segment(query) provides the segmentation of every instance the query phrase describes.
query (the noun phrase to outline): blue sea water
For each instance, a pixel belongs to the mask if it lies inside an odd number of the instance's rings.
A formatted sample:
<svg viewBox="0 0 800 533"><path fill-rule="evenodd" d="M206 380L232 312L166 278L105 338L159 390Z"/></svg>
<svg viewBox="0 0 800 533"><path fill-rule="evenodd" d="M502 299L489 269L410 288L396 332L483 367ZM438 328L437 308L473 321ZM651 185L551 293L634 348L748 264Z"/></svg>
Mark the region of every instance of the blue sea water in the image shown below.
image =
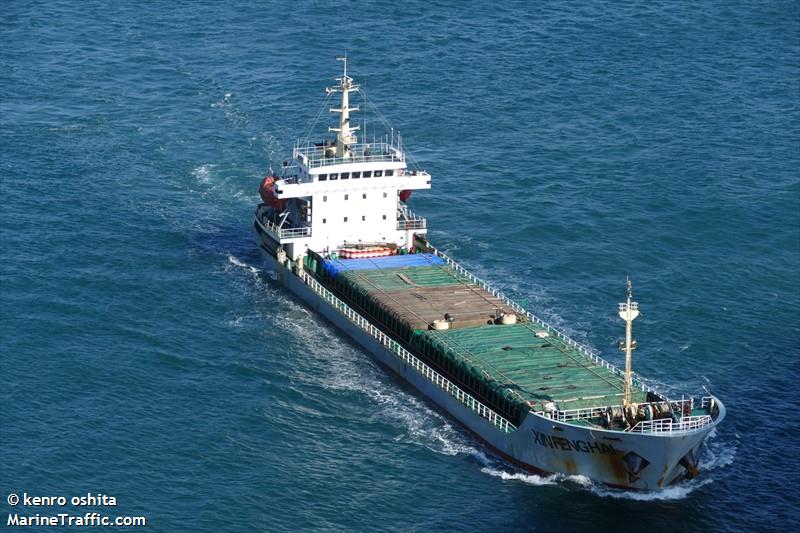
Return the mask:
<svg viewBox="0 0 800 533"><path fill-rule="evenodd" d="M800 3L786 2L555 3L377 2L76 2L52 0L0 4L0 294L1 298L0 485L3 527L10 512L6 494L75 495L100 492L118 498L103 514L147 516L149 531L356 530L585 531L733 531L796 530L800 524L798 414L800 398ZM260 177L290 154L292 144L312 120L346 49L352 69L434 179L432 191L414 194L412 208L428 218L431 240L536 312L620 364L615 342L623 330L615 312L629 274L644 313L636 325L635 369L670 394L714 392L727 403L729 416L704 449L702 477L656 495L610 491L581 480L529 476L496 459L458 425L371 361L367 354L266 279L249 227Z"/></svg>

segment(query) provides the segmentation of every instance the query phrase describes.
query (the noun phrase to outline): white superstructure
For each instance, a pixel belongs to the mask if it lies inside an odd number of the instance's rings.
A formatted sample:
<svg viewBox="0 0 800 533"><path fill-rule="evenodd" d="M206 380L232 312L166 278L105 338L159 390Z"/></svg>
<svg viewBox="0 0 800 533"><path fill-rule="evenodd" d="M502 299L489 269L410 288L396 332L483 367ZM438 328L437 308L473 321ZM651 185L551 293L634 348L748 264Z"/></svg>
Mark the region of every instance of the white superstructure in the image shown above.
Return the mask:
<svg viewBox="0 0 800 533"><path fill-rule="evenodd" d="M360 109L350 106L350 94L361 90L347 74L347 60L345 56L343 77L337 79L339 85L327 89L328 94L341 93L341 106L329 110L339 114L339 126L328 130L337 134L335 139L327 139L320 143L297 144L294 148L292 162L284 167L283 175L274 182L273 193L276 199L285 201L280 209L265 204L259 211L256 222L283 247L289 259L294 260L305 255L307 248L319 252L334 251L345 245L388 244L407 249L413 244L413 235L426 233L426 221L410 211L401 197L401 192L431 188L431 176L425 170L409 169L399 135L387 136L379 142L360 142L356 134L360 127L351 125L350 114Z"/></svg>

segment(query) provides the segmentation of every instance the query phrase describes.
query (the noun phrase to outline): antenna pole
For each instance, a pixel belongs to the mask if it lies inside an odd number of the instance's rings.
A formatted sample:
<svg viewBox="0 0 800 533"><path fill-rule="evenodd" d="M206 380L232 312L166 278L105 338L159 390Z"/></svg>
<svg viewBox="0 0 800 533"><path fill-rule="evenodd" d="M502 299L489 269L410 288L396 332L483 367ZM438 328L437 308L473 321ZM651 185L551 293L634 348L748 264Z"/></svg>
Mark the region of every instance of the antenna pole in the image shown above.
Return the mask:
<svg viewBox="0 0 800 533"><path fill-rule="evenodd" d="M631 406L632 370L631 358L632 352L636 347L636 343L633 339L632 334L632 326L633 320L639 316L639 310L637 302L632 301L632 284L629 278L627 281L627 301L619 304L619 315L626 323L626 336L624 344L620 343L620 347L626 354L625 377L625 391L624 406L626 410Z"/></svg>
<svg viewBox="0 0 800 533"><path fill-rule="evenodd" d="M342 96L341 104L340 108L331 108L330 111L340 113L340 123L338 128L329 128L329 131L337 133L336 141L335 145L336 157L341 158L350 158L350 146L356 143L358 138L352 133L360 129L359 125L353 126L350 125L350 112L360 111L358 107L350 107L349 102L349 93L359 90L359 86L352 83L353 80L347 74L347 54L342 57L336 57L337 60L343 61L343 76L337 79L339 85L328 89L328 93L341 92Z"/></svg>

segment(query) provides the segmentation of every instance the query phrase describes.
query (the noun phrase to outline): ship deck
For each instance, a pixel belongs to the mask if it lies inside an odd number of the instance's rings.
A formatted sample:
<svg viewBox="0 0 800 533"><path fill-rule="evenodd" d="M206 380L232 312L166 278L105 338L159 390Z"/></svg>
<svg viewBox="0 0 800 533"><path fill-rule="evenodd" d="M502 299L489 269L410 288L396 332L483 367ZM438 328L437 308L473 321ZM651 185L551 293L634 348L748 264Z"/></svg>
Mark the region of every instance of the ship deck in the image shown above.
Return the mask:
<svg viewBox="0 0 800 533"><path fill-rule="evenodd" d="M624 396L624 380L609 369L596 363L559 339L551 336L539 338L545 331L528 322L514 325L494 325L454 330L418 332L429 338L431 343L470 361L504 386L516 392L525 399L534 410L543 410L546 403L554 401L561 410L621 404ZM645 393L639 390L632 391L634 401L645 401Z"/></svg>
<svg viewBox="0 0 800 533"><path fill-rule="evenodd" d="M425 353L443 356L468 371L463 375L475 377L470 388L479 388L486 383L511 395L534 410L544 410L546 403L554 402L560 410L616 405L621 405L624 395L624 380L619 374L599 364L559 338L551 335L543 328L520 317L520 323L510 325L498 324L498 312L514 313L505 303L430 253L380 258L327 260L323 266L328 275L334 278L338 291L399 337ZM431 322L449 317L450 327L445 330L430 330ZM636 388L632 393L634 402L646 402L646 393Z"/></svg>

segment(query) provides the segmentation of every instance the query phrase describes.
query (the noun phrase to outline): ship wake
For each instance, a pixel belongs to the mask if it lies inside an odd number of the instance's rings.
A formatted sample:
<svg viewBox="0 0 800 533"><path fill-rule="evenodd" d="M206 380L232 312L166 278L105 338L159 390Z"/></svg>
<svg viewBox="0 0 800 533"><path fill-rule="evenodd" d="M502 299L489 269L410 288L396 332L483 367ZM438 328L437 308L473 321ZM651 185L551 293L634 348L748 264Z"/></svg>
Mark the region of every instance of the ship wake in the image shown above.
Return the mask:
<svg viewBox="0 0 800 533"><path fill-rule="evenodd" d="M398 383L392 382L385 372L361 352L353 349L334 332L319 323L313 330L293 331L313 347L312 352L323 358L333 371L323 377L323 386L333 390L351 392L365 397L379 408L371 411L376 418L382 419L400 431L393 437L396 442L422 446L435 453L451 456L463 454L471 455L480 453L478 449L443 416Z"/></svg>

